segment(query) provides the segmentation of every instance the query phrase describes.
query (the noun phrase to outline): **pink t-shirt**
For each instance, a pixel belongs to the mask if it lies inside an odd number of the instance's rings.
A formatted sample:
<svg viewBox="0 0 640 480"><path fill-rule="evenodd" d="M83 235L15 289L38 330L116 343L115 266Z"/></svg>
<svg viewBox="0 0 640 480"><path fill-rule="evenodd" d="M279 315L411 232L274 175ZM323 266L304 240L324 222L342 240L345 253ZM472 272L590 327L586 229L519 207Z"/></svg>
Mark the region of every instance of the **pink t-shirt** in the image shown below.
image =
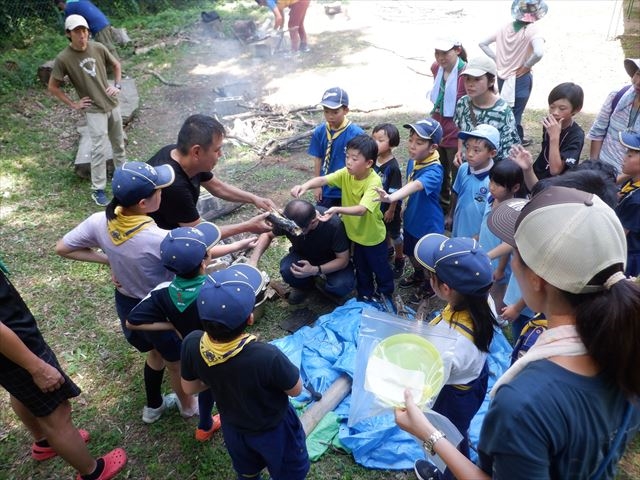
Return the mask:
<svg viewBox="0 0 640 480"><path fill-rule="evenodd" d="M513 23L509 23L497 32L496 37L496 60L497 70L499 78L506 79L512 76L519 67L523 66L524 62L530 57L533 51L532 46L532 39L542 36L537 23L530 24L522 28L518 32L514 32Z"/></svg>

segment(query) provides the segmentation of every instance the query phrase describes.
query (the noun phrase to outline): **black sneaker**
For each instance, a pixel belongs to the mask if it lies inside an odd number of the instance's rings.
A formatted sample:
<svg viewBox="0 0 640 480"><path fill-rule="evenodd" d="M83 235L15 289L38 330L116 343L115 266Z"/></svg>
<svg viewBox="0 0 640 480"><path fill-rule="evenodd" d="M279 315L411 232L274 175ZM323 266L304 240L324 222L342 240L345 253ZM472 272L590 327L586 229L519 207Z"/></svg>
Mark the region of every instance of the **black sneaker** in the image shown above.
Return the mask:
<svg viewBox="0 0 640 480"><path fill-rule="evenodd" d="M437 467L430 462L426 460L417 460L414 464L414 471L416 476L418 480L437 480L441 477Z"/></svg>
<svg viewBox="0 0 640 480"><path fill-rule="evenodd" d="M398 284L399 288L404 288L415 287L420 285L424 283L425 279L422 273L417 273L415 270L413 274L401 280Z"/></svg>
<svg viewBox="0 0 640 480"><path fill-rule="evenodd" d="M300 304L305 301L308 295L308 291L295 288L292 288L287 299L289 305L296 305Z"/></svg>
<svg viewBox="0 0 640 480"><path fill-rule="evenodd" d="M400 259L396 258L394 261L393 274L394 279L398 279L402 276L404 272L405 263L405 259L404 257Z"/></svg>

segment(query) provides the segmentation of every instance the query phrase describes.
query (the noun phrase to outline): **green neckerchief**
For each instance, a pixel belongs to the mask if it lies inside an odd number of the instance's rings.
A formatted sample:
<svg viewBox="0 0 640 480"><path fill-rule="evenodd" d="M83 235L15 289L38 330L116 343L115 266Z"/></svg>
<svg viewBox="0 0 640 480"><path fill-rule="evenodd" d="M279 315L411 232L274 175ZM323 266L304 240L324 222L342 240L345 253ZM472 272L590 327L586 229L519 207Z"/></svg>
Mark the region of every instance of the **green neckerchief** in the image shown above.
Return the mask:
<svg viewBox="0 0 640 480"><path fill-rule="evenodd" d="M177 276L176 276L169 286L168 289L170 297L175 307L181 312L183 312L194 302L198 295L201 287L206 279L206 275L198 275L196 278L187 279Z"/></svg>
<svg viewBox="0 0 640 480"><path fill-rule="evenodd" d="M516 19L513 23L513 28L516 33L520 31L523 27L524 28L530 24L528 22L524 22L517 20Z"/></svg>

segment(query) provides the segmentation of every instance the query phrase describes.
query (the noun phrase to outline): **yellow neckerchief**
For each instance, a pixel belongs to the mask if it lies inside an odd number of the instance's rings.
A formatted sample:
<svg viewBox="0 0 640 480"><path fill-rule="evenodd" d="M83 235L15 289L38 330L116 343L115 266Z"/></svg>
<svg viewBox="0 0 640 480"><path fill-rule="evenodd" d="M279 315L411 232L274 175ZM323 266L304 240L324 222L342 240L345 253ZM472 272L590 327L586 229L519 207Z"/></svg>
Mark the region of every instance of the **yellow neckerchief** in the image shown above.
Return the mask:
<svg viewBox="0 0 640 480"><path fill-rule="evenodd" d="M640 179L634 182L632 178L623 185L619 192L619 200L621 200L636 190L640 189Z"/></svg>
<svg viewBox="0 0 640 480"><path fill-rule="evenodd" d="M440 314L430 322L430 325L436 325L443 320L462 335L469 339L474 344L474 330L473 321L468 311L467 310L455 311L447 304Z"/></svg>
<svg viewBox="0 0 640 480"><path fill-rule="evenodd" d="M416 172L425 168L435 163L439 163L439 153L436 149L429 157L418 162L414 160L413 169L409 177L408 181L412 181Z"/></svg>
<svg viewBox="0 0 640 480"><path fill-rule="evenodd" d="M244 334L229 342L225 343L216 343L212 341L207 333L204 333L201 338L200 343L200 354L205 363L210 367L214 365L221 364L240 353L245 346L249 343L257 340L256 336L249 334Z"/></svg>
<svg viewBox="0 0 640 480"><path fill-rule="evenodd" d="M325 123L326 136L328 141L322 166L321 173L323 175L327 174L331 158L332 146L333 141L338 138L340 134L342 134L351 123L346 116L339 128L333 131L331 130L328 122Z"/></svg>
<svg viewBox="0 0 640 480"><path fill-rule="evenodd" d="M153 224L153 219L146 215L122 215L122 206L115 207L116 218L108 221L107 227L111 240L115 245L119 245L131 238L144 229Z"/></svg>

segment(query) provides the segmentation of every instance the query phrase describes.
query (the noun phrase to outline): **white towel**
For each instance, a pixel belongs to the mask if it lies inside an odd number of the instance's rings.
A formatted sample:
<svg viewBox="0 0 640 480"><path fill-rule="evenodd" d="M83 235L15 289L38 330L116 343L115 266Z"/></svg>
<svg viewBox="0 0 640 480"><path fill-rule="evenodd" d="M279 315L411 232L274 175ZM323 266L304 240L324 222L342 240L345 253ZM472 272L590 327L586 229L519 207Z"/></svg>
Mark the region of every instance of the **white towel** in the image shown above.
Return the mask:
<svg viewBox="0 0 640 480"><path fill-rule="evenodd" d="M535 344L506 371L498 380L494 385L490 395L493 398L498 389L503 385L508 383L514 378L531 362L556 356L577 356L586 354L587 350L579 336L575 325L563 325L546 330L540 335Z"/></svg>
<svg viewBox="0 0 640 480"><path fill-rule="evenodd" d="M457 99L458 77L458 62L456 62L446 81L442 109L440 113L445 117L454 117L455 109ZM444 72L443 68L439 66L434 82L434 86L430 94L430 100L435 105L437 101Z"/></svg>
<svg viewBox="0 0 640 480"><path fill-rule="evenodd" d="M512 107L514 106L515 102L516 78L515 74L504 80L500 94L503 99Z"/></svg>

